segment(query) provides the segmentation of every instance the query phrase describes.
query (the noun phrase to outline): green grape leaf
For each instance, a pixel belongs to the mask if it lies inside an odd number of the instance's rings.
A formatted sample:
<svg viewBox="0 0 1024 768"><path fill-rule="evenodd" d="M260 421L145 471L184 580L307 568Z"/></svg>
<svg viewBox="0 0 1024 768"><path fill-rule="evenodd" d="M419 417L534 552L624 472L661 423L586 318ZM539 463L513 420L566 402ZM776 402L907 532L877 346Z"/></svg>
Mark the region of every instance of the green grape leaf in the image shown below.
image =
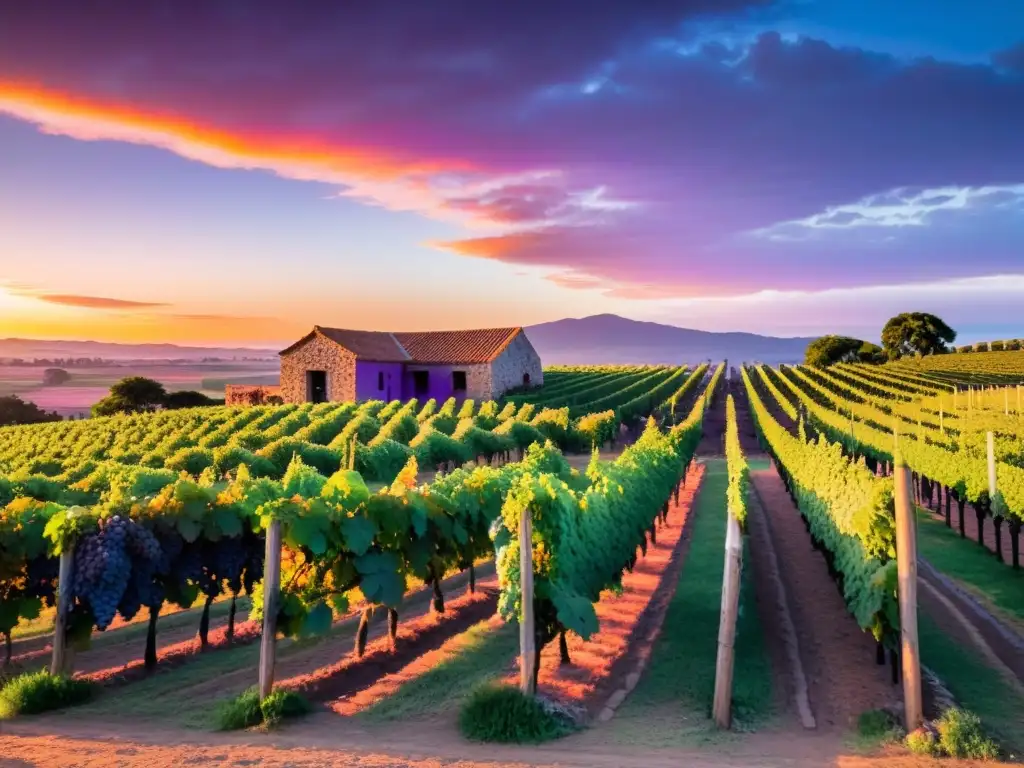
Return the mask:
<svg viewBox="0 0 1024 768"><path fill-rule="evenodd" d="M347 594L334 594L330 599L332 608L336 614L341 615L347 614L350 608L350 601Z"/></svg>
<svg viewBox="0 0 1024 768"><path fill-rule="evenodd" d="M195 520L188 517L179 517L176 522L176 526L178 531L182 537L186 541L190 543L196 541L202 531L202 527L200 523Z"/></svg>
<svg viewBox="0 0 1024 768"><path fill-rule="evenodd" d="M300 629L298 633L300 637L308 637L325 634L330 630L333 620L332 609L323 601L321 600L316 602L313 606L309 607L305 615Z"/></svg>
<svg viewBox="0 0 1024 768"><path fill-rule="evenodd" d="M340 525L345 548L357 555L364 555L369 549L377 532L375 524L367 518L361 515L343 518Z"/></svg>
<svg viewBox="0 0 1024 768"><path fill-rule="evenodd" d="M310 550L315 555L321 555L326 552L328 543L326 533L329 523L325 517L311 515L296 517L288 527L286 539L289 546L296 549L304 547Z"/></svg>
<svg viewBox="0 0 1024 768"><path fill-rule="evenodd" d="M565 628L574 632L585 640L598 631L599 627L598 617L592 603L587 599L578 595L573 595L558 587L552 587L550 596L552 603L555 607L558 620Z"/></svg>
<svg viewBox="0 0 1024 768"><path fill-rule="evenodd" d="M404 577L394 569L390 571L378 571L364 576L360 586L362 592L369 602L383 604L391 607L395 607L400 604L405 590L405 584Z"/></svg>
<svg viewBox="0 0 1024 768"><path fill-rule="evenodd" d="M217 507L213 513L213 520L223 536L233 538L241 535L243 531L242 522L233 509L222 507Z"/></svg>

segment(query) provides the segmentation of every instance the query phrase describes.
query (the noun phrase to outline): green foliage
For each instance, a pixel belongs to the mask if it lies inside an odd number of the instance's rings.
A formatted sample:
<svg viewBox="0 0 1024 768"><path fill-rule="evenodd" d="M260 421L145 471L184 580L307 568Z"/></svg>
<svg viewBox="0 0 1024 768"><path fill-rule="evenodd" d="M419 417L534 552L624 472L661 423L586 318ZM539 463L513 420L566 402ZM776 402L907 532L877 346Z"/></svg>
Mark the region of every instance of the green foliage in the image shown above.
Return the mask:
<svg viewBox="0 0 1024 768"><path fill-rule="evenodd" d="M922 356L942 353L947 351L947 345L955 341L957 333L943 321L933 314L918 312L911 312L898 315L890 319L883 328L882 335L883 348L890 361L907 356Z"/></svg>
<svg viewBox="0 0 1024 768"><path fill-rule="evenodd" d="M735 405L731 394L727 400L727 415L725 437L725 451L729 480L727 492L727 499L728 507L736 517L741 527L745 529L747 514L747 496L749 485L749 468L741 447L738 428Z"/></svg>
<svg viewBox="0 0 1024 768"><path fill-rule="evenodd" d="M59 414L47 412L41 409L34 403L24 401L16 395L0 396L0 426L43 423L62 420Z"/></svg>
<svg viewBox="0 0 1024 768"><path fill-rule="evenodd" d="M162 384L154 380L138 376L124 378L112 386L108 395L93 406L92 411L93 416L106 416L122 413L152 412L164 404L167 394Z"/></svg>
<svg viewBox="0 0 1024 768"><path fill-rule="evenodd" d="M935 733L928 729L924 728L918 728L907 735L904 742L909 751L917 755L937 757L941 755L942 751L938 743Z"/></svg>
<svg viewBox="0 0 1024 768"><path fill-rule="evenodd" d="M997 745L983 733L981 720L974 714L958 708L949 708L935 723L939 735L938 746L943 753L951 757L965 759L993 760L998 758L999 752Z"/></svg>
<svg viewBox="0 0 1024 768"><path fill-rule="evenodd" d="M278 689L271 692L260 704L260 710L264 724L269 728L277 727L285 720L302 716L312 711L312 706L308 700L293 691Z"/></svg>
<svg viewBox="0 0 1024 768"><path fill-rule="evenodd" d="M169 457L163 466L168 469L179 472L183 471L194 476L201 474L206 468L215 466L214 452L208 449L193 447L187 447L180 449Z"/></svg>
<svg viewBox="0 0 1024 768"><path fill-rule="evenodd" d="M758 431L774 457L781 474L801 513L807 520L812 536L831 553L834 567L843 574L843 590L848 607L862 628L870 630L876 638L891 644L896 642L899 629L899 617L896 596L895 532L892 480L875 477L864 464L850 461L844 454L842 444L828 442L823 435L816 441L793 437L769 413L744 368L742 374Z"/></svg>
<svg viewBox="0 0 1024 768"><path fill-rule="evenodd" d="M186 408L203 407L207 407L217 405L223 405L223 400L219 401L213 399L197 391L185 390L169 392L165 397L162 404L164 408L171 410Z"/></svg>
<svg viewBox="0 0 1024 768"><path fill-rule="evenodd" d="M460 711L459 720L460 731L467 739L484 742L534 744L555 739L570 733L575 728L571 722L545 709L541 702L523 693L513 686L488 683L474 691Z"/></svg>
<svg viewBox="0 0 1024 768"><path fill-rule="evenodd" d="M597 413L592 413L580 418L575 425L575 429L586 438L592 447L600 447L614 439L618 430L618 419L614 410L609 410Z"/></svg>
<svg viewBox="0 0 1024 768"><path fill-rule="evenodd" d="M239 730L257 726L262 722L263 716L260 705L258 688L251 687L235 697L220 704L215 713L216 726L218 730Z"/></svg>
<svg viewBox="0 0 1024 768"><path fill-rule="evenodd" d="M883 349L867 341L844 336L826 335L811 342L806 350L804 364L812 367L823 368L841 362L881 363L884 359Z"/></svg>
<svg viewBox="0 0 1024 768"><path fill-rule="evenodd" d="M0 690L0 719L8 719L18 715L31 715L86 703L92 696L96 685L88 681L60 675L54 677L44 670L20 675L8 681Z"/></svg>

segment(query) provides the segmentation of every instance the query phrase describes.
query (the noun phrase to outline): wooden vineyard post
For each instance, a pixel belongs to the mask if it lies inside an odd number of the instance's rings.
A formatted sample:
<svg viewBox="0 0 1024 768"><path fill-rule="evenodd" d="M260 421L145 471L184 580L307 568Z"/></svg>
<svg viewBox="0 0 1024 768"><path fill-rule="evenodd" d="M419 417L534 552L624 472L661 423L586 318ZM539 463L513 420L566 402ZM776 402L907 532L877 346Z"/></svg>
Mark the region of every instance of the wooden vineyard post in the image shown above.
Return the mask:
<svg viewBox="0 0 1024 768"><path fill-rule="evenodd" d="M1017 404L1016 409L1017 415L1020 416L1022 408L1022 402L1021 385L1017 383L1016 388Z"/></svg>
<svg viewBox="0 0 1024 768"><path fill-rule="evenodd" d="M742 560L742 540L739 523L730 506L727 516L727 527L725 547L725 565L723 577L720 620L713 705L713 717L718 728L727 729L731 726L731 701L733 685L734 648L739 600Z"/></svg>
<svg viewBox="0 0 1024 768"><path fill-rule="evenodd" d="M1008 388L1004 388L1004 415L1008 416L1010 412L1009 405L1009 392Z"/></svg>
<svg viewBox="0 0 1024 768"><path fill-rule="evenodd" d="M264 575L263 612L263 623L261 641L259 671L259 695L262 702L273 690L276 649L276 627L280 596L281 542L281 524L279 520L272 520L267 530Z"/></svg>
<svg viewBox="0 0 1024 768"><path fill-rule="evenodd" d="M939 413L939 422L940 434L945 434L944 429L944 416L942 408L940 404Z"/></svg>
<svg viewBox="0 0 1024 768"><path fill-rule="evenodd" d="M905 712L905 727L909 733L923 724L922 690L917 619L917 572L916 517L914 507L911 501L911 471L898 456L895 480L895 509L898 588L901 634L901 650Z"/></svg>
<svg viewBox="0 0 1024 768"><path fill-rule="evenodd" d="M71 588L74 551L73 547L62 552L59 559L59 565L57 589L57 608L55 618L50 675L57 675L66 674L71 671L73 655L73 651L68 649L67 642L68 618L71 606Z"/></svg>
<svg viewBox="0 0 1024 768"><path fill-rule="evenodd" d="M527 507L522 513L520 528L520 559L522 618L520 625L520 686L523 693L530 696L535 694L536 637L535 633L533 587L532 532L531 510Z"/></svg>

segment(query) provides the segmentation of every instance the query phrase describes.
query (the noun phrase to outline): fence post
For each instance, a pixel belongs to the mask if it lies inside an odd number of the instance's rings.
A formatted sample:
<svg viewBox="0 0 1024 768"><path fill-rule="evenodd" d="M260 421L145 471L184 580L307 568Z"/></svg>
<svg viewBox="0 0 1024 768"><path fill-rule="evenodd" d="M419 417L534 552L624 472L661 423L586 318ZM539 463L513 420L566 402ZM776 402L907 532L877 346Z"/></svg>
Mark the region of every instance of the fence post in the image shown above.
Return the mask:
<svg viewBox="0 0 1024 768"><path fill-rule="evenodd" d="M68 674L71 670L73 659L73 650L69 650L67 644L68 617L71 605L71 591L74 551L73 545L60 554L57 588L57 608L55 618L50 675Z"/></svg>
<svg viewBox="0 0 1024 768"><path fill-rule="evenodd" d="M923 723L922 691L917 619L917 573L916 514L911 500L912 488L911 471L898 456L895 474L895 509L898 586L901 633L901 649L905 714L905 727L909 732L917 728Z"/></svg>
<svg viewBox="0 0 1024 768"><path fill-rule="evenodd" d="M263 610L263 623L261 641L259 673L259 693L261 701L271 694L273 688L276 648L276 627L280 598L279 594L281 562L281 524L279 520L272 520L267 530L264 575Z"/></svg>
<svg viewBox="0 0 1024 768"><path fill-rule="evenodd" d="M731 700L733 684L734 650L739 598L742 563L742 539L739 524L731 506L727 515L727 528L725 546L725 565L723 577L721 606L713 706L713 714L716 725L724 730L731 726Z"/></svg>
<svg viewBox="0 0 1024 768"><path fill-rule="evenodd" d="M520 565L522 612L522 619L520 625L520 685L522 692L530 696L535 694L536 635L535 634L532 545L532 528L531 509L528 507L522 511L520 526Z"/></svg>
<svg viewBox="0 0 1024 768"><path fill-rule="evenodd" d="M989 500L991 512L994 517L1000 514L997 504L997 478L995 454L994 432L990 431L987 434L987 460L988 482ZM997 554L1001 557L1001 552Z"/></svg>

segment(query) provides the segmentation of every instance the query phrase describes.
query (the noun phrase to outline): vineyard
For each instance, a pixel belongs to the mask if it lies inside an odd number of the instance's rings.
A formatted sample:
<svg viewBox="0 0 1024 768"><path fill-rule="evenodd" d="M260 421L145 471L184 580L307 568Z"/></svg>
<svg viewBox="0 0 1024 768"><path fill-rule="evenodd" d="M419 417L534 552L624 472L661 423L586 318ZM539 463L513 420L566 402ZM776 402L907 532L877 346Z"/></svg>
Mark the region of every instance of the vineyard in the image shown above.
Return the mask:
<svg viewBox="0 0 1024 768"><path fill-rule="evenodd" d="M850 729L865 712L883 712L897 728L915 674L926 717L939 723L959 706L975 711L1006 749L1019 745L1024 703L1024 596L1019 543L1024 508L1024 353L956 354L884 365L784 366L587 366L546 368L543 387L510 392L498 402L379 402L199 408L0 429L0 630L6 638L6 676L28 689L27 675L89 686L61 701L84 722L130 714L187 727L274 725L309 708L372 725L450 714L471 740L539 741L591 726L586 744L617 749L641 733L674 732L680 701L702 729L767 729L774 709L786 713L794 730ZM907 657L907 620L913 622L914 658ZM37 710L0 701L9 715ZM513 728L503 712L520 712Z"/></svg>

